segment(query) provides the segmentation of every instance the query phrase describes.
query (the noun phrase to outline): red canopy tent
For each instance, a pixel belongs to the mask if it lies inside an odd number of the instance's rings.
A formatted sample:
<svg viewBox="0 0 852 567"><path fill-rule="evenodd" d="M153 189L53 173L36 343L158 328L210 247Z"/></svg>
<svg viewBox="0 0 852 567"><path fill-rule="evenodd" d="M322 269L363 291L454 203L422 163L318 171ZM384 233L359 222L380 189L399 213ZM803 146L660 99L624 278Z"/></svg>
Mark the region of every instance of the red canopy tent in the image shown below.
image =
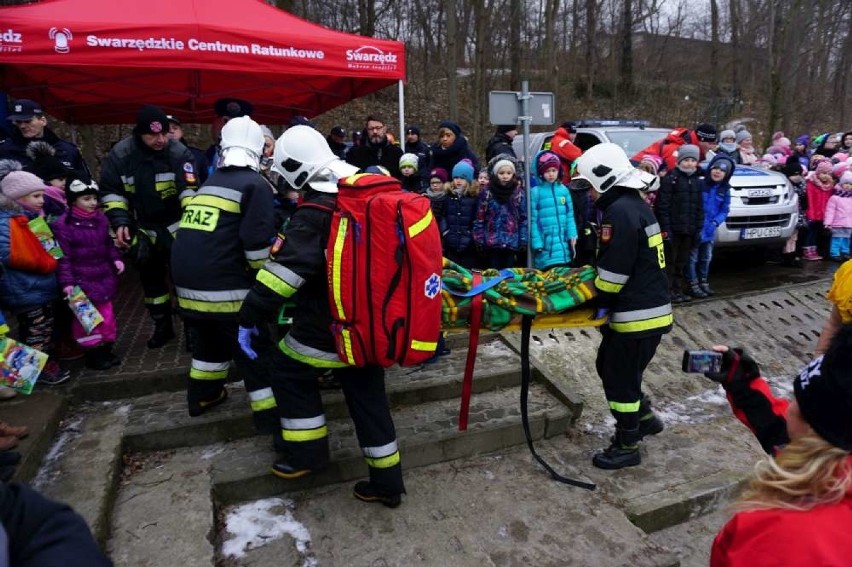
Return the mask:
<svg viewBox="0 0 852 567"><path fill-rule="evenodd" d="M132 122L140 105L152 103L188 122L208 122L213 116L213 102L222 96L247 99L255 106L253 117L260 122L282 123L295 114L312 116L405 79L404 43L333 31L300 19L258 0L48 0L36 4L0 8L0 88L17 98L32 98L42 103L50 114L76 124Z"/></svg>

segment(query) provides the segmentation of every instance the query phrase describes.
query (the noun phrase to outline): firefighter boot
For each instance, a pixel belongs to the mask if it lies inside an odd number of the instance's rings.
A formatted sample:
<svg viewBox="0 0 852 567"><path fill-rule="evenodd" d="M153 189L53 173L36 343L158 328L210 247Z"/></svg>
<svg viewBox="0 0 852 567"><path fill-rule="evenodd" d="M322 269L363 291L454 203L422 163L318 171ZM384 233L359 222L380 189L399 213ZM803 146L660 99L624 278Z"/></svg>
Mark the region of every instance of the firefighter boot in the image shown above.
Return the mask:
<svg viewBox="0 0 852 567"><path fill-rule="evenodd" d="M176 336L175 334L170 314L158 314L153 316L155 328L153 333L147 342L147 348L152 349L161 348Z"/></svg>
<svg viewBox="0 0 852 567"><path fill-rule="evenodd" d="M271 472L277 477L289 480L296 479L322 470L326 467L324 465L318 468L308 468L310 467L301 468L291 465L289 459L284 455L280 453L278 457L272 466Z"/></svg>
<svg viewBox="0 0 852 567"><path fill-rule="evenodd" d="M353 488L353 495L358 499L365 502L373 502L380 503L389 508L397 508L401 503L401 495L398 493L391 493L381 489L373 484L369 481L358 481Z"/></svg>
<svg viewBox="0 0 852 567"><path fill-rule="evenodd" d="M642 438L649 435L655 435L663 431L664 427L663 421L655 414L651 408L651 403L649 398L643 394L640 401L639 416L639 433Z"/></svg>
<svg viewBox="0 0 852 567"><path fill-rule="evenodd" d="M188 412L191 417L197 417L209 410L225 402L228 397L228 391L223 387L219 394L209 400L197 400L188 401Z"/></svg>
<svg viewBox="0 0 852 567"><path fill-rule="evenodd" d="M638 429L628 430L617 428L613 441L609 447L594 455L593 460L593 465L598 468L612 470L619 469L631 466L638 466L641 462L641 457L638 444L641 439L641 435Z"/></svg>

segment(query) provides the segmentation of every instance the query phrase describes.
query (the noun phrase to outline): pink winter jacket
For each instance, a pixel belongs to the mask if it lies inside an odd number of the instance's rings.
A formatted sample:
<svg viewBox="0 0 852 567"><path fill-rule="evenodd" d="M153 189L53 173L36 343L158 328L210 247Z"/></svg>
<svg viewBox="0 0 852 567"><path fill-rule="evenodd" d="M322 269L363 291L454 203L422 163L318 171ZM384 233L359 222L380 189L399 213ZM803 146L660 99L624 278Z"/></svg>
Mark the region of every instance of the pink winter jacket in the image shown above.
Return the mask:
<svg viewBox="0 0 852 567"><path fill-rule="evenodd" d="M808 221L823 221L826 207L828 199L833 195L833 187L830 183L827 187L817 183L813 179L809 179L806 184L807 198L807 207L806 216Z"/></svg>
<svg viewBox="0 0 852 567"><path fill-rule="evenodd" d="M824 225L829 228L852 228L852 192L837 191L829 198L826 206L824 220Z"/></svg>

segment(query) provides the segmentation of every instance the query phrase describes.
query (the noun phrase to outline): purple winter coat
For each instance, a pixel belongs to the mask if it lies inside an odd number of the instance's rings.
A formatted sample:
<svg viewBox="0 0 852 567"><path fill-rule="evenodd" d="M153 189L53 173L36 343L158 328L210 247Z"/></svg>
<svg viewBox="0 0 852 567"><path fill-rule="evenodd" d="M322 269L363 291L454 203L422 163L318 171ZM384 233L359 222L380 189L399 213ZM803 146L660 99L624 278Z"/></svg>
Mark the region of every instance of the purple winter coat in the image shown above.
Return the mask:
<svg viewBox="0 0 852 567"><path fill-rule="evenodd" d="M109 234L109 223L105 215L100 211L92 218L83 218L75 215L73 209L59 217L51 226L57 241L64 253L64 257L58 261L57 278L60 288L72 285L79 285L89 298L96 303L111 301L115 296L117 288L117 277L114 262L121 259L119 252Z"/></svg>

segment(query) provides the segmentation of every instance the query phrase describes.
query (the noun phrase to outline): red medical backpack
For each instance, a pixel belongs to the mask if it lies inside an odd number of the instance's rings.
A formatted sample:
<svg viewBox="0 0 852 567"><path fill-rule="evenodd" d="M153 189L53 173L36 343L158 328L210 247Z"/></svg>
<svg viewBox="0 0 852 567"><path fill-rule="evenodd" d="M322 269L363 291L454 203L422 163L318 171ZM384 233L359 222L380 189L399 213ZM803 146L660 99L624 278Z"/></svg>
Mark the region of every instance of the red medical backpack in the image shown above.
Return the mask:
<svg viewBox="0 0 852 567"><path fill-rule="evenodd" d="M327 250L329 296L337 351L342 361L358 367L369 363L387 367L396 364L406 366L419 364L434 355L440 334L442 257L440 234L427 197L402 191L399 181L391 177L372 174L357 174L340 181L336 208L333 215Z"/></svg>

